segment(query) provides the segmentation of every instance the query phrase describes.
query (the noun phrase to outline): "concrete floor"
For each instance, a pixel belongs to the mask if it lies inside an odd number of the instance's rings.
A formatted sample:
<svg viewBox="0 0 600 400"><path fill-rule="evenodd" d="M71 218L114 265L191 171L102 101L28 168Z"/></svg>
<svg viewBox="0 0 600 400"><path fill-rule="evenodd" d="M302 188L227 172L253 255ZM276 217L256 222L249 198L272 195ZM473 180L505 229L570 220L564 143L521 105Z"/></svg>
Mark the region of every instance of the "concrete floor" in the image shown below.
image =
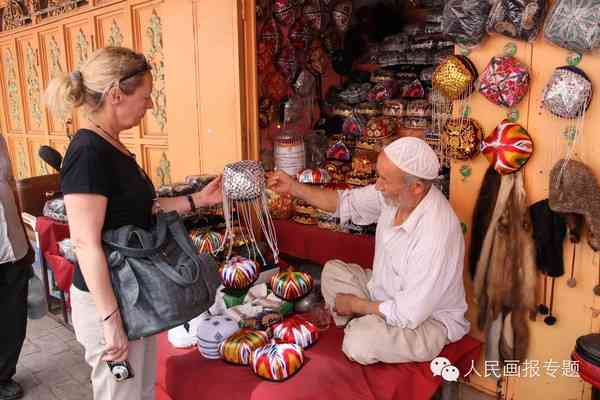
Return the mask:
<svg viewBox="0 0 600 400"><path fill-rule="evenodd" d="M14 379L23 386L25 393L24 399L31 400L83 400L92 399L92 392L90 380L90 367L84 362L83 349L75 339L74 333L60 324L50 317L47 316L39 320L28 320L27 335L21 354Z"/></svg>

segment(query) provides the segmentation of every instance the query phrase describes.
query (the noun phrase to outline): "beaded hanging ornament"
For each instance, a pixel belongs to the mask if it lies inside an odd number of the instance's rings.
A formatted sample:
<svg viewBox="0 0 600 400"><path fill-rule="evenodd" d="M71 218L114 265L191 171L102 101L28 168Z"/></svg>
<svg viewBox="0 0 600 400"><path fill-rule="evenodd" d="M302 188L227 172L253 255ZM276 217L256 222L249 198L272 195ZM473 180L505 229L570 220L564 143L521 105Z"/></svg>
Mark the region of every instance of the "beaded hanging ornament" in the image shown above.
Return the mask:
<svg viewBox="0 0 600 400"><path fill-rule="evenodd" d="M478 75L476 68L473 64L466 56L456 55L451 55L443 60L435 69L432 78L433 90L431 94L433 127L434 131L441 133L445 126L448 119L452 117L453 101L459 110L457 122L455 121L456 128L460 130L467 125L468 111L467 99L474 90ZM449 159L444 151L440 156L440 160L443 165L449 165Z"/></svg>
<svg viewBox="0 0 600 400"><path fill-rule="evenodd" d="M273 254L275 264L277 264L279 253L276 235L271 216L268 207L268 202L265 191L265 173L260 161L244 160L226 165L223 174L223 205L226 228L225 237L229 238L233 233L233 221L237 219L239 223L239 234L244 240L248 240L248 247L251 258L256 259L257 254L265 265L266 261L257 244L253 229L252 222L254 218L260 227L267 243ZM230 260L232 249L232 243L230 240L226 260Z"/></svg>
<svg viewBox="0 0 600 400"><path fill-rule="evenodd" d="M567 144L567 148L566 155L558 154L556 150L553 155L556 159L564 156L567 160L571 158L574 152L575 145L584 131L585 114L591 104L593 93L592 83L588 76L581 69L571 66L563 66L556 69L544 89L543 94L542 107L555 117L561 120L561 132L566 140ZM561 135L555 135L555 141L562 140ZM555 149L559 145L555 142Z"/></svg>

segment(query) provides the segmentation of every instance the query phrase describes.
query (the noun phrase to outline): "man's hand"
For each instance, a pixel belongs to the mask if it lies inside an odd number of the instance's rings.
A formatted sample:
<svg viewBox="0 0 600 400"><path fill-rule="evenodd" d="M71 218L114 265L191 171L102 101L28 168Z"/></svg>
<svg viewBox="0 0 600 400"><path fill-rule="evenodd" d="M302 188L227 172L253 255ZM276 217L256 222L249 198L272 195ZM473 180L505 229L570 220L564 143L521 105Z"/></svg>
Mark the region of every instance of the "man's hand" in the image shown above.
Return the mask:
<svg viewBox="0 0 600 400"><path fill-rule="evenodd" d="M291 194L293 195L292 191L295 184L297 184L297 181L282 171L274 171L274 172L267 174L267 187L272 190L278 193L283 194Z"/></svg>
<svg viewBox="0 0 600 400"><path fill-rule="evenodd" d="M355 313L354 305L359 298L355 295L342 293L337 293L335 300L335 311L338 315L343 316L353 316Z"/></svg>

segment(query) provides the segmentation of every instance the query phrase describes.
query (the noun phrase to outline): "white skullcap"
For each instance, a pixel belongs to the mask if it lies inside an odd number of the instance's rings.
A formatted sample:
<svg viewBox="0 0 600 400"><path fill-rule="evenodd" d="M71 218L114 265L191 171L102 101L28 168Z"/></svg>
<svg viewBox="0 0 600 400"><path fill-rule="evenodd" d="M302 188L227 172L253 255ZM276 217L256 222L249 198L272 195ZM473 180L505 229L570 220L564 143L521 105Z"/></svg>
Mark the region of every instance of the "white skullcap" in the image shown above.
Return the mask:
<svg viewBox="0 0 600 400"><path fill-rule="evenodd" d="M433 150L424 140L414 137L406 137L395 140L383 149L388 158L400 169L406 173L423 179L430 180L437 178L440 167L440 163L436 154Z"/></svg>

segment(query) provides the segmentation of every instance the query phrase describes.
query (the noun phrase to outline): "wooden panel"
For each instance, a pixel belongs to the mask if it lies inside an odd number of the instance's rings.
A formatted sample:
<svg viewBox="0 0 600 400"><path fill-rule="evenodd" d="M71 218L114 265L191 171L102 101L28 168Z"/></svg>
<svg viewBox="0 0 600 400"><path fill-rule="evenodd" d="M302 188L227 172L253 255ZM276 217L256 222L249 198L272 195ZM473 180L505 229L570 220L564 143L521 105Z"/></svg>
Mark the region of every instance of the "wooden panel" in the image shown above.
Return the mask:
<svg viewBox="0 0 600 400"><path fill-rule="evenodd" d="M72 71L77 70L88 57L93 53L95 46L93 29L89 18L86 18L74 20L68 23L64 26L68 71ZM81 125L81 116L75 111L73 118L73 127L76 131Z"/></svg>
<svg viewBox="0 0 600 400"><path fill-rule="evenodd" d="M55 173L52 167L46 164L38 155L38 153L40 146L48 144L47 139L43 138L35 138L27 140L28 145L28 149L30 157L30 163L32 170L33 176L45 175L51 173Z"/></svg>
<svg viewBox="0 0 600 400"><path fill-rule="evenodd" d="M11 41L0 44L0 60L2 65L3 83L2 89L4 102L3 107L5 118L5 125L8 133L20 133L24 132L25 127L23 119L22 106L22 90L20 84L17 54L13 41Z"/></svg>
<svg viewBox="0 0 600 400"><path fill-rule="evenodd" d="M150 145L143 145L143 164L144 168L157 188L164 184L169 184L172 182L171 177L171 164L168 158L168 150L166 147Z"/></svg>
<svg viewBox="0 0 600 400"><path fill-rule="evenodd" d="M42 102L43 86L39 47L37 35L32 34L26 36L20 37L16 40L21 82L21 86L23 89L23 101L25 108L25 126L28 134L44 134L46 131L46 118Z"/></svg>
<svg viewBox="0 0 600 400"><path fill-rule="evenodd" d="M167 98L165 86L165 64L163 36L163 20L161 14L162 6L162 2L152 2L132 7L134 44L134 48L139 51L143 52L152 66L153 84L152 100L154 107L146 115L141 124L141 133L142 137L158 137L165 136L167 132L167 113L166 108L167 102Z"/></svg>
<svg viewBox="0 0 600 400"><path fill-rule="evenodd" d="M44 84L44 88L46 88L50 80L59 76L67 71L66 66L66 55L64 38L62 32L57 26L48 30L39 33L40 43L40 49L42 56L42 68ZM46 109L48 116L48 133L51 135L66 135L65 122L66 115L53 115Z"/></svg>
<svg viewBox="0 0 600 400"><path fill-rule="evenodd" d="M11 153L11 157L14 175L16 179L23 179L32 176L30 168L28 146L25 137L8 136L8 145Z"/></svg>
<svg viewBox="0 0 600 400"><path fill-rule="evenodd" d="M101 47L113 46L124 47L132 47L131 29L129 21L129 16L126 10L122 8L118 8L108 12L104 12L95 16L95 22L98 46Z"/></svg>

